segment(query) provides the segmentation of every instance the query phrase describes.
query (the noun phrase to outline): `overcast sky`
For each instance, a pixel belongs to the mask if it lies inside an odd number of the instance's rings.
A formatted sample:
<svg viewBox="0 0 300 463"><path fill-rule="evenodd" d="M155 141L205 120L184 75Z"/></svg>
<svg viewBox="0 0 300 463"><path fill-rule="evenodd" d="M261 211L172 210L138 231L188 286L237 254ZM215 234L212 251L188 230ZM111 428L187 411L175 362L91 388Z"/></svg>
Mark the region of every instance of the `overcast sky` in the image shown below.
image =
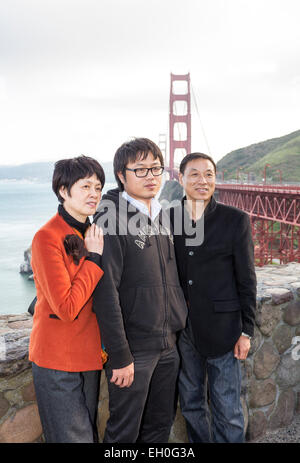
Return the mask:
<svg viewBox="0 0 300 463"><path fill-rule="evenodd" d="M54 160L81 154L93 156L102 161L110 161L119 145L133 136L149 137L158 143L159 133L168 133L170 73L190 73L193 90L196 96L200 120L194 102L192 108L192 150L210 153L217 161L232 150L271 138L281 136L300 129L300 0L0 0L0 164L20 164L25 162Z"/></svg>

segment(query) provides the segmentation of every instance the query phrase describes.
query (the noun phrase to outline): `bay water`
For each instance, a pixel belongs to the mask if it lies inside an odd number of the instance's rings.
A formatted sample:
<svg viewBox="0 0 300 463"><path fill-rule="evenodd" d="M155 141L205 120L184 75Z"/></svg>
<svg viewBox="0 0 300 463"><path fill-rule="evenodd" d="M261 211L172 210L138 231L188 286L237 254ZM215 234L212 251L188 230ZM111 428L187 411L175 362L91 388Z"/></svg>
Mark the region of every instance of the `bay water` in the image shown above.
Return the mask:
<svg viewBox="0 0 300 463"><path fill-rule="evenodd" d="M2 180L0 183L0 218L1 222L0 229L0 314L19 314L27 311L28 307L35 295L35 286L33 281L28 280L28 276L20 274L20 266L24 260L24 251L30 247L32 239L37 230L53 216L57 212L58 202L50 183L39 183L24 181L8 181ZM115 187L115 184L106 184L103 192Z"/></svg>

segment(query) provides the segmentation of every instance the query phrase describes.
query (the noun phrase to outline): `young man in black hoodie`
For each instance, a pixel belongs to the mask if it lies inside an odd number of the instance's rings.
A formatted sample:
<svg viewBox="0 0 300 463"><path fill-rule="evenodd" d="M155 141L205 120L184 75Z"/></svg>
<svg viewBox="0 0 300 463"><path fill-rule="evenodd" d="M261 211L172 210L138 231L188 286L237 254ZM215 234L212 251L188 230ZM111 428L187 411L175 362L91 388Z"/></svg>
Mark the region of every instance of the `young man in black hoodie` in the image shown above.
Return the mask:
<svg viewBox="0 0 300 463"><path fill-rule="evenodd" d="M101 329L101 335L108 357L106 372L108 383L110 416L107 423L104 439L104 443L162 443L167 442L176 409L175 398L175 390L179 364L179 358L176 345L177 335L185 326L187 309L177 272L172 233L165 224L160 204L155 198L161 186L164 165L161 150L151 141L144 138L138 138L122 145L117 151L114 160L114 172L119 187L104 194L98 214L93 218L97 224L102 226L104 231L104 250L102 261L104 275L93 296L94 307Z"/></svg>

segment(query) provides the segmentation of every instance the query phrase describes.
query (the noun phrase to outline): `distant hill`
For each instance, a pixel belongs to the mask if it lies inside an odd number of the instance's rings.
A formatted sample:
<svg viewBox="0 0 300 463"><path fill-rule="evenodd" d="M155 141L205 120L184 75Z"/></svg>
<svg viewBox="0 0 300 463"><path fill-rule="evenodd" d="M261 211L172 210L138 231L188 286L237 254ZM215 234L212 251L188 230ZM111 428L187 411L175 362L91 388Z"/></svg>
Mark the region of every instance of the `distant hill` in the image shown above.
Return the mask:
<svg viewBox="0 0 300 463"><path fill-rule="evenodd" d="M263 171L267 163L272 166L267 168L267 178L275 182L279 182L280 174L277 170L281 170L283 183L288 182L300 182L300 130L281 137L272 139L238 149L227 154L216 164L219 172L227 170L224 174L225 180L236 179L237 173L237 168L241 168L240 173L240 178L247 178L247 172L250 172L250 178L257 181L261 181L263 177Z"/></svg>
<svg viewBox="0 0 300 463"><path fill-rule="evenodd" d="M54 167L54 162L36 162L34 163L28 163L20 165L10 166L0 166L0 180L25 180L41 182L49 182L52 180L52 176ZM101 164L105 172L106 178L106 182L110 183L114 183L115 181L113 170L113 166L111 162L107 162Z"/></svg>

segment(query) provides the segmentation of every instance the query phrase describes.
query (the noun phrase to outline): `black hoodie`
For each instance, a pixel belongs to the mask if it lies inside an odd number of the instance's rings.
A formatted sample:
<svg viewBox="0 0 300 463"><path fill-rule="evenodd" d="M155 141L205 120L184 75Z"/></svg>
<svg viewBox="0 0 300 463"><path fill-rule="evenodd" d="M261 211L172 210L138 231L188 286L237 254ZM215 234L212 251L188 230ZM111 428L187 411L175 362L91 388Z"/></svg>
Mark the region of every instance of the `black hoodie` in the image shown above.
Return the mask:
<svg viewBox="0 0 300 463"><path fill-rule="evenodd" d="M134 361L134 351L145 350L160 350L173 346L176 341L176 334L185 327L187 312L187 308L178 277L172 234L165 224L162 210L154 223L148 216L140 212L121 196L120 190L114 189L104 195L94 221L104 229L104 250L102 258L102 266L104 274L93 295L93 309L97 316L103 343L108 354L111 367L115 369L125 367ZM129 228L137 224L136 231ZM110 231L105 232L110 221ZM114 220L117 216L115 228Z"/></svg>

